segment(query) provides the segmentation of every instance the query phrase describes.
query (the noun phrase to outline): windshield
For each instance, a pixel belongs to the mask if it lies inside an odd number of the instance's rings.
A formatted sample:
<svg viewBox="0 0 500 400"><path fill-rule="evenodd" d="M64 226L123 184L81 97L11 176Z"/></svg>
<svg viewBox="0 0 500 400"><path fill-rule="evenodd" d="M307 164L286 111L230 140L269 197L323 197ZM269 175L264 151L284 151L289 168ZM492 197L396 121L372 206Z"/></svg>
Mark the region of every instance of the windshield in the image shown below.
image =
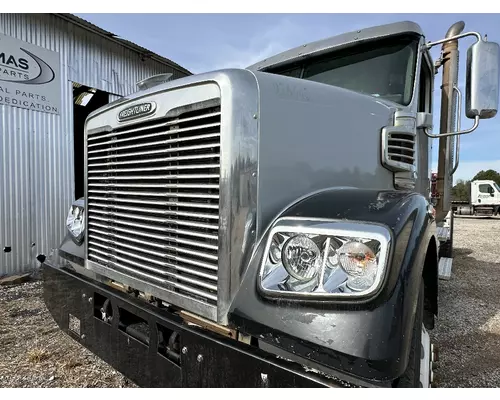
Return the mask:
<svg viewBox="0 0 500 400"><path fill-rule="evenodd" d="M500 188L498 184L495 182L493 184L495 188L498 192L500 192Z"/></svg>
<svg viewBox="0 0 500 400"><path fill-rule="evenodd" d="M404 105L408 105L412 97L416 66L416 58L418 41L413 37L405 36L363 44L344 50L339 51L324 57L307 60L285 69L268 70L267 72L304 79L340 87L376 97L383 98Z"/></svg>

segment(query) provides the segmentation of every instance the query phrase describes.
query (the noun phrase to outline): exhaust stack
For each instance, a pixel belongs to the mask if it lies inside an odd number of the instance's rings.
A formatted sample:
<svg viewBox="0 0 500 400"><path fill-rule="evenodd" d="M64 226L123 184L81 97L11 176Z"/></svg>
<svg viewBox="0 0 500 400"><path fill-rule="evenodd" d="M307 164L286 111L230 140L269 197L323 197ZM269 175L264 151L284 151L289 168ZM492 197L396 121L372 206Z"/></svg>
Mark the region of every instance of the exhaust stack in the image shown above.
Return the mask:
<svg viewBox="0 0 500 400"><path fill-rule="evenodd" d="M452 40L442 44L441 64L443 67L441 97L440 133L454 132L456 129L456 94L453 88L458 83L459 59L458 40ZM454 162L454 146L456 138L453 136L439 139L437 184L438 202L436 208L436 219L438 222L444 220L451 207L451 192L453 181L452 170ZM458 35L464 31L465 24L462 20L452 25L448 30L445 37L448 38Z"/></svg>

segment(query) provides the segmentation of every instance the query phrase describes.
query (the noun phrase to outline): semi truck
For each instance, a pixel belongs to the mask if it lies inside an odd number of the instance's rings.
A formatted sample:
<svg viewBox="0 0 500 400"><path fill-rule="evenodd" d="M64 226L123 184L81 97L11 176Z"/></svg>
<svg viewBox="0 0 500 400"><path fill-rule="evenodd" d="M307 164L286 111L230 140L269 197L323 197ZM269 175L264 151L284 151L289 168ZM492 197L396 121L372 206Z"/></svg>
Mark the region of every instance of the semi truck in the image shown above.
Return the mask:
<svg viewBox="0 0 500 400"><path fill-rule="evenodd" d="M452 209L455 214L460 215L497 216L500 206L500 188L496 182L492 180L475 180L470 182L469 201L452 200Z"/></svg>
<svg viewBox="0 0 500 400"><path fill-rule="evenodd" d="M428 335L438 321L439 265L452 260L439 254L450 238L437 237L449 214L452 171L456 162L456 139L475 130L483 119L495 117L498 105L499 46L477 32L464 32L464 22L453 24L442 39L429 43L417 23L405 21L345 33L285 51L244 69L222 69L147 86L90 114L85 123L85 196L70 206L65 240L42 262L44 301L61 330L140 386L160 387L431 387L437 354ZM468 49L464 110L472 125L461 130L456 121L462 106L462 90L458 86L458 43L466 37L475 39ZM439 144L437 203L430 198L431 147L434 138ZM434 77L441 71L440 132L433 132ZM441 45L441 56L433 61L430 49Z"/></svg>

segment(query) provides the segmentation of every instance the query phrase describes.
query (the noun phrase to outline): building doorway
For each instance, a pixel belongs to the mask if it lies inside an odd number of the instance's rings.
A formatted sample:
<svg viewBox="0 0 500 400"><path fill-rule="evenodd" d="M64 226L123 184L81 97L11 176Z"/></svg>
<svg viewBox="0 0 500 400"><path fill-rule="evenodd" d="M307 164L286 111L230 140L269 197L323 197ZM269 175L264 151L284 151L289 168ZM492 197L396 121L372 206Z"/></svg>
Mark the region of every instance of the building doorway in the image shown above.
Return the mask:
<svg viewBox="0 0 500 400"><path fill-rule="evenodd" d="M74 140L74 164L75 200L84 197L84 127L85 121L90 113L109 103L109 93L74 82L73 83L73 108Z"/></svg>

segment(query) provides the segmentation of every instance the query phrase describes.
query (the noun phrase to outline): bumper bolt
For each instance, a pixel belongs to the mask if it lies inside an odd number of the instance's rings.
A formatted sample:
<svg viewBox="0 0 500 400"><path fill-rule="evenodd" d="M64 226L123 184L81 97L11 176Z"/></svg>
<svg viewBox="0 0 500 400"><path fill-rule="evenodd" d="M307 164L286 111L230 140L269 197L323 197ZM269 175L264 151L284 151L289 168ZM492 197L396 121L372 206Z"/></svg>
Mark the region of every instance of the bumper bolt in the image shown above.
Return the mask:
<svg viewBox="0 0 500 400"><path fill-rule="evenodd" d="M200 353L197 357L197 361L201 363L203 361L203 357Z"/></svg>
<svg viewBox="0 0 500 400"><path fill-rule="evenodd" d="M188 350L187 347L183 347L181 351L182 351L182 354L187 354Z"/></svg>

